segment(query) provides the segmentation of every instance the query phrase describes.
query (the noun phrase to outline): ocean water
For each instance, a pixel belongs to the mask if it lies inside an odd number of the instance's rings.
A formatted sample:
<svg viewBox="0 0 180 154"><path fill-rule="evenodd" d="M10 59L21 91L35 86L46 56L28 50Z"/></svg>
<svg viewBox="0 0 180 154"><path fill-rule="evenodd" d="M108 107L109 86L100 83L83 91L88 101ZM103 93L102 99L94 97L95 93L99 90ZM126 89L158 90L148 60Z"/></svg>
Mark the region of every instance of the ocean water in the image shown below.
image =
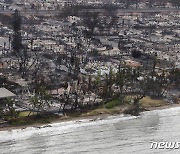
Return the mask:
<svg viewBox="0 0 180 154"><path fill-rule="evenodd" d="M148 154L157 153L178 154L180 153L180 149L150 149L151 145L151 142L159 142L163 141L168 142L180 142L180 107L167 109L150 111L142 113L141 115L137 117L125 115L111 116L101 119L100 118L95 120L91 119L87 119L81 120L64 122L47 125L40 127L31 127L24 129L20 129L9 131L0 131L0 153L3 154L111 154L132 154L130 153L139 154Z"/></svg>

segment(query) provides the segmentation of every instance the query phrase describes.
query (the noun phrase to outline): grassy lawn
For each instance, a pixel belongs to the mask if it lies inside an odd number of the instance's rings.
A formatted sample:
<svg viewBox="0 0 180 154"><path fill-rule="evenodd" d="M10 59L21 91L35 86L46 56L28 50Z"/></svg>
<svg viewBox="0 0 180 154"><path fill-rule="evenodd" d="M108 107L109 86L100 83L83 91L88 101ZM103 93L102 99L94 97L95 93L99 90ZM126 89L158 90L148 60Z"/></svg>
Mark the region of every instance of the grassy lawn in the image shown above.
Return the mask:
<svg viewBox="0 0 180 154"><path fill-rule="evenodd" d="M152 99L151 97L147 96L145 97L141 100L140 101L140 105L141 103L142 107L146 107L144 108L149 107L156 107L163 106L167 104L168 103L163 100L159 99Z"/></svg>
<svg viewBox="0 0 180 154"><path fill-rule="evenodd" d="M123 104L118 101L119 100L113 100L115 101L111 101L107 103L103 106L104 105L100 106L100 107L88 112L88 113L85 114L86 117L86 115L89 116L93 116L106 114L110 114L110 115L123 113L125 109L126 110L130 105L128 104Z"/></svg>
<svg viewBox="0 0 180 154"><path fill-rule="evenodd" d="M93 116L106 113L108 114L110 112L109 109L103 108L104 107L97 109L95 109L87 113L86 115L91 116Z"/></svg>
<svg viewBox="0 0 180 154"><path fill-rule="evenodd" d="M19 113L19 117L21 118L21 117L27 117L29 115L30 117L31 115L37 115L37 113L36 112L31 112L31 113L29 111L24 111ZM30 115L29 114L30 114Z"/></svg>
<svg viewBox="0 0 180 154"><path fill-rule="evenodd" d="M70 117L87 116L94 116L102 114L115 114L122 113L123 110L131 106L129 103L122 104L120 100L116 99L108 102L103 105L99 106L99 107L88 112L83 114L80 112L71 112L67 113L67 116ZM140 105L144 108L152 107L156 107L163 106L167 104L168 103L160 99L152 99L151 97L147 96L140 100ZM27 119L30 112L28 111L24 111L19 113L19 118L22 119ZM50 117L44 117L46 118L35 119L38 121L39 119L40 123L46 121L51 121L51 119ZM132 99L132 96L126 96L125 99L126 102L129 102L130 99ZM38 114L36 112L32 112L29 117L31 119L30 117L33 117ZM54 119L53 117L52 119Z"/></svg>
<svg viewBox="0 0 180 154"><path fill-rule="evenodd" d="M112 108L116 106L120 105L120 101L118 100L114 100L110 101L105 104L105 108L111 109Z"/></svg>
<svg viewBox="0 0 180 154"><path fill-rule="evenodd" d="M117 99L106 102L105 104L98 107L92 110L87 111L86 113L78 112L71 112L67 113L67 116L70 117L89 116L94 116L106 114L112 115L115 114L126 113L123 111L125 111L131 108L133 104L129 103L133 96L126 96L125 98L127 103L123 103L119 100ZM36 124L45 123L49 123L58 119L59 119L59 116L51 114L39 115L37 117L37 113L35 112L30 113L29 111L22 111L24 112L20 112L17 119L10 120L10 117L7 116L8 121L11 123L8 123L12 126L18 126ZM167 102L166 102L161 99L152 99L151 97L147 96L140 100L140 104L143 108L158 107L162 106L167 105ZM30 116L27 115L31 114L30 115Z"/></svg>
<svg viewBox="0 0 180 154"><path fill-rule="evenodd" d="M10 125L13 126L29 125L34 124L40 124L49 123L59 118L59 117L60 116L51 114L43 115L37 115L39 116L35 115L35 114L28 117L29 112L24 112L19 114L22 116L17 119L10 120Z"/></svg>
<svg viewBox="0 0 180 154"><path fill-rule="evenodd" d="M127 96L126 95L125 100L127 103L123 104L122 105L121 101L117 100L113 100L106 103L105 105L91 111L86 114L87 115L94 116L102 114L114 114L123 113L123 111L127 110L125 109L131 108L132 104L128 103L133 98L133 96ZM144 108L154 107L158 107L162 106L167 105L167 102L163 101L165 100L159 99L152 99L151 97L147 96L145 97L144 98L140 100L140 105Z"/></svg>

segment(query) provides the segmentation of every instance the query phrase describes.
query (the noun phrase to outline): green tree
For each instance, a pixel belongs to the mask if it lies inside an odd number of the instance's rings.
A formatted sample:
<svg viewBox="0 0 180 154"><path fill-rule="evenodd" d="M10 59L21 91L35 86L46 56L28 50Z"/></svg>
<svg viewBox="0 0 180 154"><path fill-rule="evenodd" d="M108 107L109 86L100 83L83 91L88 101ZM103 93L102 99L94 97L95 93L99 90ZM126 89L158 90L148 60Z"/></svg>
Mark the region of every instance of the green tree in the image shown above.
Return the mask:
<svg viewBox="0 0 180 154"><path fill-rule="evenodd" d="M118 87L119 91L119 96L122 97L124 91L124 87L126 83L127 79L126 81L127 77L126 79L126 74L125 70L120 68L120 65L118 71L116 74L116 83Z"/></svg>
<svg viewBox="0 0 180 154"><path fill-rule="evenodd" d="M14 99L9 98L5 98L4 100L4 104L6 104L9 110L9 112L12 120L13 119L18 117L18 112L15 110L14 105Z"/></svg>
<svg viewBox="0 0 180 154"><path fill-rule="evenodd" d="M114 73L112 68L110 66L109 74L106 74L104 83L104 87L103 90L104 88L103 93L105 94L103 94L105 98L111 98L113 95L112 85L114 84L115 77L115 73Z"/></svg>
<svg viewBox="0 0 180 154"><path fill-rule="evenodd" d="M180 88L180 70L178 68L174 68L174 67L170 70L169 75L168 77L170 81L176 88Z"/></svg>
<svg viewBox="0 0 180 154"><path fill-rule="evenodd" d="M34 95L31 99L31 103L33 108L33 110L37 110L38 114L42 114L46 111L45 109L46 107L50 108L50 101L51 95L47 93L46 88L43 86L41 86L36 89L35 97Z"/></svg>

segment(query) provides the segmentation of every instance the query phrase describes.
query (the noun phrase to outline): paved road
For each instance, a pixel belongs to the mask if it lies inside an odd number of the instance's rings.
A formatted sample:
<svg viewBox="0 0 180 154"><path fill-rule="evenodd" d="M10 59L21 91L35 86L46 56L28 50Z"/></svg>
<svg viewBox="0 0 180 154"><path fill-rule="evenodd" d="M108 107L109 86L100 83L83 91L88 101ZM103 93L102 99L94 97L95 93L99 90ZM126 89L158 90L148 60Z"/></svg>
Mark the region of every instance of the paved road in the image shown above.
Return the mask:
<svg viewBox="0 0 180 154"><path fill-rule="evenodd" d="M40 11L32 10L21 10L20 13L22 15L32 15L47 16L56 15L60 13L60 10L38 10ZM0 10L0 14L12 14L15 12L12 10Z"/></svg>
<svg viewBox="0 0 180 154"><path fill-rule="evenodd" d="M180 12L180 9L176 9L162 8L157 8L159 9L155 8L157 9L116 9L115 12L118 13L162 13L177 12L177 13ZM57 15L63 11L59 10L38 10L40 11L32 10L23 10L19 12L23 15L35 15L46 16ZM107 10L103 9L88 9L88 12L92 12L107 13ZM12 10L0 10L0 14L12 14L15 12ZM87 9L83 9L79 10L79 13L82 13L87 12Z"/></svg>

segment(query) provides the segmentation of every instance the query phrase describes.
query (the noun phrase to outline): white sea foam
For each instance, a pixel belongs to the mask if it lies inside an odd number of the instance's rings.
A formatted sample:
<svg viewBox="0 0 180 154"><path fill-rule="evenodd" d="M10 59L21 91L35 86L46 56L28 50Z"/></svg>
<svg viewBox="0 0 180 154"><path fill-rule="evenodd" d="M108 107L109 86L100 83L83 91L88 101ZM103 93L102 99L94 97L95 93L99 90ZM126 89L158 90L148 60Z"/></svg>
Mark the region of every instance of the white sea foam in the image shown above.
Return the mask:
<svg viewBox="0 0 180 154"><path fill-rule="evenodd" d="M98 118L91 119L87 119L72 121L56 123L52 124L44 125L40 127L28 127L24 129L16 129L8 131L1 131L0 134L0 143L1 141L16 140L14 141L20 140L24 140L32 136L37 134L40 135L49 135L47 134L55 135L56 133L61 134L65 133L70 132L75 129L79 127L84 127L89 126L106 124L115 123L115 122L129 120L137 118L138 117L132 116L119 115L117 116L110 116L104 119Z"/></svg>
<svg viewBox="0 0 180 154"><path fill-rule="evenodd" d="M180 107L176 107L174 108L170 108L161 110L157 110L145 112L142 113L141 116L136 117L136 116L125 115L109 116L103 119L103 118L82 119L80 120L63 122L45 125L44 125L40 127L30 127L23 129L16 129L8 131L1 131L0 134L0 142L5 142L9 140L16 140L14 141L20 140L24 140L31 137L31 136L40 135L42 136L51 135L61 134L70 132L77 128L82 127L98 125L109 124L115 123L117 122L130 120L142 117L148 117L149 115L158 114L162 116L167 116L170 114L173 116L180 112Z"/></svg>
<svg viewBox="0 0 180 154"><path fill-rule="evenodd" d="M51 153L55 154L64 153L79 153L77 154L92 153L94 154L99 153L108 154L113 152L114 153L135 153L143 154L146 153L152 153L155 151L150 151L150 141L154 141L158 142L160 141L179 142L178 137L180 134L179 130L180 126L178 122L180 118L180 107L174 108L144 112L138 117L126 115L111 116L103 118L95 118L63 122L45 125L40 127L31 127L24 129L19 129L10 131L6 131L0 132L0 153L6 153L10 154L21 153L25 154L38 153L43 153L47 154ZM166 152L164 151L158 151L159 153Z"/></svg>

